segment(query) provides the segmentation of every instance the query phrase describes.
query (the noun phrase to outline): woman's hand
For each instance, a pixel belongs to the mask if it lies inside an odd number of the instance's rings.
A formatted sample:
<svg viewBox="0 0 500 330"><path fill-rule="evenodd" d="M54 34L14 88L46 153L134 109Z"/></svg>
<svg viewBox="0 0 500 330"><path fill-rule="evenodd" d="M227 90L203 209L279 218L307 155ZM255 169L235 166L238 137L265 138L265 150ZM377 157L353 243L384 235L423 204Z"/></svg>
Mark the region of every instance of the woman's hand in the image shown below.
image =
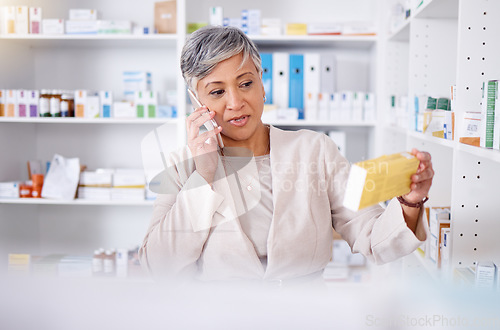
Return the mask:
<svg viewBox="0 0 500 330"><path fill-rule="evenodd" d="M186 118L188 146L194 159L196 169L201 176L210 184L212 184L217 166L218 161L217 156L217 149L218 145L215 135L221 132L222 128L219 126L212 130L199 134L201 126L206 122L214 118L215 112L212 111L208 112L206 105L197 109Z"/></svg>
<svg viewBox="0 0 500 330"><path fill-rule="evenodd" d="M406 200L411 203L417 203L421 201L428 196L429 191L432 184L434 173L431 160L431 155L427 152L421 152L414 148L411 153L420 161L420 163L416 173L411 177L412 182L410 187L411 191L407 194L402 197Z"/></svg>

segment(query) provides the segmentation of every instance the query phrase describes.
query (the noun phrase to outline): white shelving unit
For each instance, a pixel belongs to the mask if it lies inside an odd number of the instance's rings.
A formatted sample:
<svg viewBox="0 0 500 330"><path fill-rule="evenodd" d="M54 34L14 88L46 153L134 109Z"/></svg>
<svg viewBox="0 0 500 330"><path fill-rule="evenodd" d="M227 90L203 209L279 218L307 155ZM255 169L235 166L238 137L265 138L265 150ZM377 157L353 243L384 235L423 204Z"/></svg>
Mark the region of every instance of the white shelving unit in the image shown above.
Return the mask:
<svg viewBox="0 0 500 330"><path fill-rule="evenodd" d="M451 84L458 86L455 113L455 141L445 140L400 128L385 129L384 141L398 138L400 143L386 143L386 152L395 151L403 145L408 149L415 147L432 153L435 174L429 204L433 206L452 206L452 254L451 269L442 271L445 278L457 267L474 266L477 262L486 261L499 262L500 243L496 237L500 230L500 225L495 219L499 209L495 189L500 180L497 174L500 169L500 152L458 143L461 119L465 111L480 111L482 81L500 78L500 70L494 59L500 55L500 45L494 36L499 27L500 3L486 0L425 0L399 30L387 37L386 98L390 95L409 95L410 110L414 95L431 95L437 97L449 97ZM433 278L439 278L439 272L424 259L417 256ZM406 70L404 64L407 60L409 64ZM389 108L386 102L385 109Z"/></svg>
<svg viewBox="0 0 500 330"><path fill-rule="evenodd" d="M185 129L186 100L185 85L180 73L178 61L186 36L186 22L208 21L208 6L223 6L228 16L238 16L243 8L241 4L230 1L177 0L177 33L165 35L64 35L58 36L36 35L0 35L0 87L4 89L42 89L46 88L69 89L111 90L119 97L121 89L121 73L126 70L142 70L152 72L154 89L162 91L177 89L178 119L114 119L46 118L0 118L0 181L27 180L25 161L37 159L49 161L55 152L67 157L77 157L90 169L101 167L142 167L140 142L155 127L162 126L167 133L165 146L171 151L186 144ZM41 254L60 253L89 254L97 247L127 247L140 244L151 216L153 202L80 201L56 201L41 199L0 199L0 268L5 270L6 253L26 253ZM378 92L377 62L380 50L378 36L250 36L262 51L331 52L336 54L340 65L337 79L338 89ZM315 0L307 10L296 0L284 14L282 1L273 2L258 0L252 3L252 8L260 8L264 17L279 17L285 22L315 22L335 20L372 20L378 7L369 0L356 0L350 3L338 0L327 2ZM35 4L26 0L26 5L43 7L44 18L67 18L69 8L95 8L103 19L131 19L141 25L152 25L154 0L141 1L125 0L120 2L91 0L52 1L41 0ZM354 161L373 156L378 132L378 123L277 121L270 124L288 129L345 130L348 135L348 156ZM2 5L19 5L17 1L6 0ZM320 13L314 8L331 8Z"/></svg>

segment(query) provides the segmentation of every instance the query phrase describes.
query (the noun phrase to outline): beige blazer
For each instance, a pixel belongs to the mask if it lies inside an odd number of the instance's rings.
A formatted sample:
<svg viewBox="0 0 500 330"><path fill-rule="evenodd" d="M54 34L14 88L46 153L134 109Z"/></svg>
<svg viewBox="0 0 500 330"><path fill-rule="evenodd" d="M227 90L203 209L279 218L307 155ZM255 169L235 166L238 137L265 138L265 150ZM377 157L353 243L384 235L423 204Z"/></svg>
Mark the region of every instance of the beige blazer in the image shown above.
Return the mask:
<svg viewBox="0 0 500 330"><path fill-rule="evenodd" d="M150 225L139 252L141 263L155 277L160 279L172 276L193 276L202 280L253 279L284 280L303 276L321 271L332 258L332 227L349 243L353 253L361 253L370 260L378 264L389 262L412 252L427 238L428 226L420 215L415 235L406 225L399 202L393 198L385 209L377 205L357 212L352 212L342 206L345 186L350 166L348 162L339 152L334 142L327 135L307 130L285 131L271 126L270 133L273 205L274 213L267 243L268 259L267 268L263 267L251 242L242 230L238 218L241 213L241 196L245 197L246 191L235 193L234 176L226 177L220 158L213 189L197 172L188 147L170 154L167 169L164 173L163 182L166 193L157 196Z"/></svg>

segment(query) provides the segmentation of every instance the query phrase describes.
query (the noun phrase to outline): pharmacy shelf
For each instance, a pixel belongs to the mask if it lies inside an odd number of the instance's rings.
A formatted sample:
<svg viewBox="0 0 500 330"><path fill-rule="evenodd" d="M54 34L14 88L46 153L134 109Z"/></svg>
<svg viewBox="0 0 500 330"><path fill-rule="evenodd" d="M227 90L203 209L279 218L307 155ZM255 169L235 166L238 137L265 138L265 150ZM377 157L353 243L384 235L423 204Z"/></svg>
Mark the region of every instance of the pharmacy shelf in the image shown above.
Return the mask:
<svg viewBox="0 0 500 330"><path fill-rule="evenodd" d="M408 136L438 145L440 145L449 148L454 148L456 144L456 142L452 140L449 140L432 136L418 132L412 131L408 131Z"/></svg>
<svg viewBox="0 0 500 330"><path fill-rule="evenodd" d="M388 40L393 41L409 41L410 33L410 27L411 23L414 19L429 18L454 19L458 19L458 0L425 0L422 5L413 11L412 10L411 16L404 21L394 32L389 35Z"/></svg>
<svg viewBox="0 0 500 330"><path fill-rule="evenodd" d="M144 35L122 34L110 34L66 35L31 35L0 35L0 40L10 41L35 47L79 46L86 47L96 46L103 47L111 47L124 46L137 47L140 45L147 47L162 47L166 45L174 47L178 39L177 34L158 34Z"/></svg>
<svg viewBox="0 0 500 330"><path fill-rule="evenodd" d="M400 26L388 36L388 40L391 41L409 41L410 31L410 25L411 17L407 19Z"/></svg>
<svg viewBox="0 0 500 330"><path fill-rule="evenodd" d="M459 1L455 0L424 0L424 3L418 8L415 11L412 15L415 18L435 18L454 19L458 19L458 5Z"/></svg>
<svg viewBox="0 0 500 330"><path fill-rule="evenodd" d="M4 122L7 123L32 123L55 124L156 124L160 125L165 124L177 124L180 119L174 118L145 118L141 119L135 118L76 118L54 117L28 117L24 118L14 117L0 117L0 123Z"/></svg>
<svg viewBox="0 0 500 330"><path fill-rule="evenodd" d="M83 200L79 199L69 200L58 200L38 198L22 198L16 199L2 198L0 200L0 204L12 204L35 205L56 205L87 206L153 206L154 201L145 200L141 201L112 201L90 200Z"/></svg>
<svg viewBox="0 0 500 330"><path fill-rule="evenodd" d="M259 45L268 46L297 46L298 43L302 46L325 46L337 48L347 48L351 49L355 48L362 49L368 49L375 45L378 40L378 35L361 35L357 36L331 35L318 36L302 35L287 35L273 36L249 35L250 38Z"/></svg>
<svg viewBox="0 0 500 330"><path fill-rule="evenodd" d="M318 121L294 120L275 120L273 121L266 121L266 123L274 126L287 127L375 127L377 123L369 122L340 122Z"/></svg>
<svg viewBox="0 0 500 330"><path fill-rule="evenodd" d="M480 147L473 146L461 143L457 143L457 147L456 150L466 152L472 155L482 158L494 161L495 162L500 163L500 151L498 150L489 149Z"/></svg>

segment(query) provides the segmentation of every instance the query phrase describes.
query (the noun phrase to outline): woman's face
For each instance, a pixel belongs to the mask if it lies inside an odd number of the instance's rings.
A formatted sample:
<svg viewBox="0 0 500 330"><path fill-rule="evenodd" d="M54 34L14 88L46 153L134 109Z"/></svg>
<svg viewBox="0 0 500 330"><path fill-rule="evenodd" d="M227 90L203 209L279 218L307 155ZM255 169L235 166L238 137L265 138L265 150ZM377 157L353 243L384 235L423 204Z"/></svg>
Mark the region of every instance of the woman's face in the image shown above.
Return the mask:
<svg viewBox="0 0 500 330"><path fill-rule="evenodd" d="M264 103L263 99L265 94L262 82L261 77L251 59L248 57L242 66L242 53L232 57L219 63L209 75L198 82L197 87L198 97L203 104L216 113L215 120L222 128L222 134L228 138L237 141L243 141L251 138L262 124L261 117L263 111Z"/></svg>

